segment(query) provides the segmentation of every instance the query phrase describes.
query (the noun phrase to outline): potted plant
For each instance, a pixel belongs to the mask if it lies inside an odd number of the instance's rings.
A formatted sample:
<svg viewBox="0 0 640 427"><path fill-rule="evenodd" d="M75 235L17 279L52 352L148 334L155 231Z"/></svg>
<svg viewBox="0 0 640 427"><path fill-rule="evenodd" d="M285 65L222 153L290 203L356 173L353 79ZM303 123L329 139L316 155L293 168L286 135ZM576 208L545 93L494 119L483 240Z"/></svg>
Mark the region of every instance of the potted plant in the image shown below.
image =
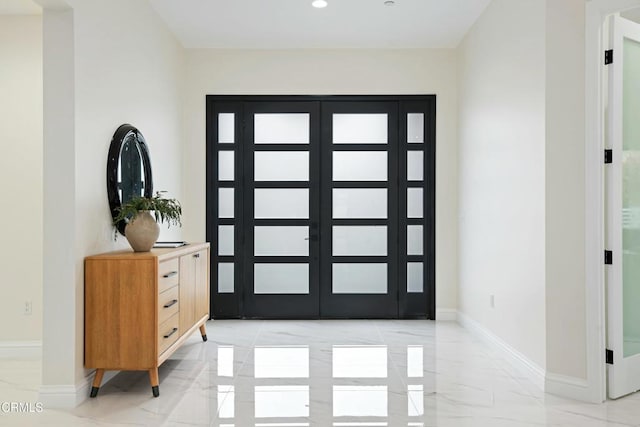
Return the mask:
<svg viewBox="0 0 640 427"><path fill-rule="evenodd" d="M125 235L135 252L145 252L150 250L155 243L159 235L159 227L158 223L166 222L168 227L171 225L181 226L181 217L182 211L180 203L175 199L166 199L162 197L162 192L158 192L151 198L141 196L137 196L122 204L118 210L118 214L114 219L114 225L123 220L127 223L125 230ZM150 214L153 210L153 216Z"/></svg>

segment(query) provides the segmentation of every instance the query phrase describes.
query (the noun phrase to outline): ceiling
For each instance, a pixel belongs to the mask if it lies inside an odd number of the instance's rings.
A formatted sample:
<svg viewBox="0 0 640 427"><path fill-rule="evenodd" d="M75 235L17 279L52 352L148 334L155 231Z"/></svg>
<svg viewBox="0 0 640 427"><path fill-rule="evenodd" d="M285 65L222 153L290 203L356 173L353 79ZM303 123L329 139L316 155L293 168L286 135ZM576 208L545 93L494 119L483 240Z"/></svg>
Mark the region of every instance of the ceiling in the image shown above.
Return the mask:
<svg viewBox="0 0 640 427"><path fill-rule="evenodd" d="M635 22L640 23L640 8L636 8L621 12L620 15L625 18L631 20Z"/></svg>
<svg viewBox="0 0 640 427"><path fill-rule="evenodd" d="M42 13L42 8L31 0L0 0L0 15L38 15Z"/></svg>
<svg viewBox="0 0 640 427"><path fill-rule="evenodd" d="M186 48L244 48L267 49L312 48L455 48L491 0L395 0L395 6L386 6L383 0L327 0L329 4L325 9L317 9L311 6L311 0L149 0L153 7Z"/></svg>

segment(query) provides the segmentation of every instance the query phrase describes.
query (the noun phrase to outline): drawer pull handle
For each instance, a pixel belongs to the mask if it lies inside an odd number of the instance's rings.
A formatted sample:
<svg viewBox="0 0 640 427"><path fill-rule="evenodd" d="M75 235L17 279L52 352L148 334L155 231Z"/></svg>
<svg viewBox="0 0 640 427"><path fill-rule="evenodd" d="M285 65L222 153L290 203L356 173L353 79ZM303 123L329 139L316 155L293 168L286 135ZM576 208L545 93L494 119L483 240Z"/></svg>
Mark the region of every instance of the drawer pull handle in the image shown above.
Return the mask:
<svg viewBox="0 0 640 427"><path fill-rule="evenodd" d="M201 256L199 255L201 254L197 253L193 255L194 258L198 258Z"/></svg>
<svg viewBox="0 0 640 427"><path fill-rule="evenodd" d="M168 303L163 306L164 308L168 308L172 306L178 302L178 300L177 299L173 299L172 301Z"/></svg>
<svg viewBox="0 0 640 427"><path fill-rule="evenodd" d="M164 278L169 278L174 276L178 274L178 272L177 271L173 271L163 275Z"/></svg>
<svg viewBox="0 0 640 427"><path fill-rule="evenodd" d="M168 338L176 332L178 331L178 328L174 327L171 332L167 333L169 334L164 335L165 340L166 339Z"/></svg>

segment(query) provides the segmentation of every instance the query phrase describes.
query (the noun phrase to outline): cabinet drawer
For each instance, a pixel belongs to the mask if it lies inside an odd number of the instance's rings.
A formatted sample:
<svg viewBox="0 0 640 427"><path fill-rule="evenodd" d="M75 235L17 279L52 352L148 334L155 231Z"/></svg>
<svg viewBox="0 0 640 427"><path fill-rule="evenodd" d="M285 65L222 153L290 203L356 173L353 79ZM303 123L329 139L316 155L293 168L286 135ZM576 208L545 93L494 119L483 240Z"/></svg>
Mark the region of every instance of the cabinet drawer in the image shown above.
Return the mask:
<svg viewBox="0 0 640 427"><path fill-rule="evenodd" d="M169 260L159 263L158 272L158 292L161 293L179 283L179 261L177 257L173 259Z"/></svg>
<svg viewBox="0 0 640 427"><path fill-rule="evenodd" d="M179 312L179 287L175 286L159 294L158 302L158 323L161 324L173 315Z"/></svg>
<svg viewBox="0 0 640 427"><path fill-rule="evenodd" d="M180 335L179 326L179 317L178 312L171 317L160 325L158 331L158 354L162 354L166 349L178 339Z"/></svg>

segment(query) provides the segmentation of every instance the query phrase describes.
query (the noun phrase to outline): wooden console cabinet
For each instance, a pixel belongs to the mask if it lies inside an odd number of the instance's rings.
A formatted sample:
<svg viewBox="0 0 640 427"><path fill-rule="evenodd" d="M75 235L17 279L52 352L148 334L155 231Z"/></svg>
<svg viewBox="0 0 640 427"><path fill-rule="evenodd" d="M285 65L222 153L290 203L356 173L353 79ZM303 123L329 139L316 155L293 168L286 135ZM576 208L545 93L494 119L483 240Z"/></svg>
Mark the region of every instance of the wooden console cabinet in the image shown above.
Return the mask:
<svg viewBox="0 0 640 427"><path fill-rule="evenodd" d="M149 372L153 395L159 396L158 368L198 327L204 341L207 340L205 323L209 318L209 243L198 243L172 249L154 249L150 252L119 251L87 257L85 261L85 368L96 368L91 397L97 396L105 370L145 370Z"/></svg>

